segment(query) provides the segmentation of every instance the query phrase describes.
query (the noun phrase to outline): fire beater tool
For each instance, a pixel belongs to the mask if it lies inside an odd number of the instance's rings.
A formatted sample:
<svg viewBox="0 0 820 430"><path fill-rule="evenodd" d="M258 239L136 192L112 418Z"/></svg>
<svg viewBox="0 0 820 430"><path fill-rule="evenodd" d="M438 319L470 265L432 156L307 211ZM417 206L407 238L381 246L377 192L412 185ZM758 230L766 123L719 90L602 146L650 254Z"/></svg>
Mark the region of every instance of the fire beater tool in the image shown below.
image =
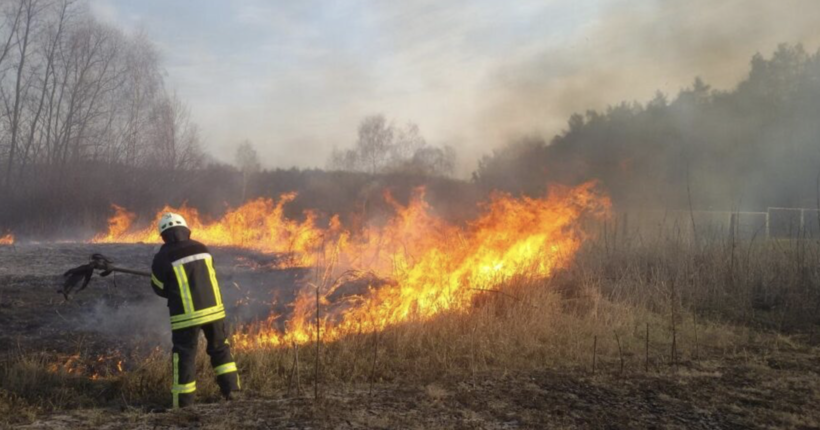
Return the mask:
<svg viewBox="0 0 820 430"><path fill-rule="evenodd" d="M142 271L115 266L113 261L109 258L99 253L94 253L90 258L89 262L74 268L70 269L63 274L64 280L62 287L58 292L62 293L66 300L70 300L70 293L81 283L82 283L76 291L77 292L81 291L86 288L94 274L95 270L101 271L100 276L105 277L114 272L117 272L147 277L151 276L150 272Z"/></svg>

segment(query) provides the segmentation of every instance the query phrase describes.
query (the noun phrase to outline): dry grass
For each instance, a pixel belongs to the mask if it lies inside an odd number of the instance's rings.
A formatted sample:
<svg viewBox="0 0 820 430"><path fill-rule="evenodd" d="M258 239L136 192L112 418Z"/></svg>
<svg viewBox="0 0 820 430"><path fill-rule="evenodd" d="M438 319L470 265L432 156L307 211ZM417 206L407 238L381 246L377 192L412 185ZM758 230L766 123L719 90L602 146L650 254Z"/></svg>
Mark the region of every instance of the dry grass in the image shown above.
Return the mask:
<svg viewBox="0 0 820 430"><path fill-rule="evenodd" d="M651 240L635 236L623 239L607 237L587 243L573 266L550 279L533 279L523 276L499 287L509 294L485 294L468 313L443 315L431 321L415 321L380 332L356 335L322 346L320 354L320 393L344 387L365 387L385 383L411 383L422 388L432 402L445 402L449 394L437 381L455 378L475 384L482 375L532 371L554 368L592 374L594 358L596 374L613 375L678 372L681 378L709 375L688 368L692 362L744 356L749 364L764 359L772 350L793 348L798 342L813 342L820 302L817 243L809 241L774 241L737 244L729 240L703 241L697 245L668 235ZM25 422L41 412L82 407L134 407L167 406L170 367L165 353L154 352L126 373L96 381L48 370L47 355L19 355L0 371L0 414L6 422ZM294 347L236 351L243 385L253 398L280 398L286 395L312 397L315 378L316 345L301 345L297 369ZM198 397L206 402L219 397L203 350L199 356Z"/></svg>
<svg viewBox="0 0 820 430"><path fill-rule="evenodd" d="M609 300L594 291L584 291L570 299L553 288L554 281L540 281L528 284L520 282L509 289L518 299L491 295L464 315L446 315L429 322L413 322L378 333L354 336L323 346L321 357L321 377L324 384L348 384L410 381L426 385L447 377L470 378L478 374L560 367L591 371L594 345L598 371L620 372L623 360L623 373L644 371L646 355L646 327L649 326L649 364L652 371L663 370L672 364L671 348L672 338L670 319L663 315ZM713 355L729 352L748 339L748 329L700 321L696 331L692 315L679 310L677 332L677 363L693 360L698 353ZM274 393L290 385L295 392L295 382L290 378L294 362L294 348L246 351L240 356L248 386L265 393ZM312 385L315 350L313 346L302 346L299 351L300 377L304 389Z"/></svg>
<svg viewBox="0 0 820 430"><path fill-rule="evenodd" d="M568 275L568 279L585 279L587 283L597 285L602 294L615 301L661 313L668 313L672 307L691 310L703 318L738 324L762 330L801 334L813 336L820 322L820 241L811 238L792 240L778 239L766 240L758 237L743 241L731 236L714 234L707 237L701 234L696 242L690 235L666 227L659 233L650 229L634 231L627 235L613 231L588 244L587 252L582 252Z"/></svg>

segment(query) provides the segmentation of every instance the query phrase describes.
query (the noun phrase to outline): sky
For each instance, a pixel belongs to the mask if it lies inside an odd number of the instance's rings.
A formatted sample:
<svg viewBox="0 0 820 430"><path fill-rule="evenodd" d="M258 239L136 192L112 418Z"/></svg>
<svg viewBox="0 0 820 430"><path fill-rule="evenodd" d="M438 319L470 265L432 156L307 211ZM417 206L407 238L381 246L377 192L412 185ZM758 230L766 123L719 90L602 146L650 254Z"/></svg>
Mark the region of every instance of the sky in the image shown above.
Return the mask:
<svg viewBox="0 0 820 430"><path fill-rule="evenodd" d="M332 149L353 146L359 122L368 115L381 114L398 125L415 122L430 145L453 145L459 156L457 174L466 177L476 167L479 158L513 139L533 135L552 136L562 131L570 114L626 101L647 102L658 90L672 98L698 76L717 89L730 89L748 73L749 60L756 52L769 56L780 43L802 43L812 53L820 47L819 0L399 0L88 0L95 16L130 33L143 32L157 45L163 61L167 85L187 103L208 151L221 161L232 162L236 146L246 138L255 145L265 168L324 167Z"/></svg>

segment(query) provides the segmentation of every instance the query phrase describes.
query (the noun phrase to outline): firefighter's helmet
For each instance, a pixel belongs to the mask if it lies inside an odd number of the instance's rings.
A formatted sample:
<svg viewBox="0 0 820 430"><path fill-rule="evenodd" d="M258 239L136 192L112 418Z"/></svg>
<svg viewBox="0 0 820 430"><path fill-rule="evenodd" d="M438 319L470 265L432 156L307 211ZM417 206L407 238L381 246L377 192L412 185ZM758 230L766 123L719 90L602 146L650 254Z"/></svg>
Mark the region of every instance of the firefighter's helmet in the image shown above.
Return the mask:
<svg viewBox="0 0 820 430"><path fill-rule="evenodd" d="M158 230L160 235L169 228L181 226L187 228L188 226L185 220L181 215L174 213L168 213L164 214L160 219L158 225Z"/></svg>

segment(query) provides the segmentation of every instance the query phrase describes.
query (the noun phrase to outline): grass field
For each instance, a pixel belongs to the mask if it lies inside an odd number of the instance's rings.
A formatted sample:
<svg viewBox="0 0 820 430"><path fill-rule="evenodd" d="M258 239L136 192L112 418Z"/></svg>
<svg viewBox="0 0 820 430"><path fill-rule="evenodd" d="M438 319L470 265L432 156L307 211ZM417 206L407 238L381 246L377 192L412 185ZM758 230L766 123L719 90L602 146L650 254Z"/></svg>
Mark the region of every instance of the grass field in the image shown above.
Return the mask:
<svg viewBox="0 0 820 430"><path fill-rule="evenodd" d="M236 353L246 397L228 404L220 400L203 350L198 365L198 407L183 411L159 412L170 403L169 338L163 330L101 331L85 323L87 309L115 309L131 328L146 318L143 311L126 312L134 306L165 310L141 281L117 277L115 286L97 283L68 305L52 292L57 274L100 245L55 246L46 253L39 244L0 249L4 263L0 293L4 329L0 389L0 421L6 425L28 425L32 428L121 427L283 428L288 427L351 428L644 428L817 428L820 424L820 332L820 246L813 240L739 241L723 237L693 239L678 233L616 235L611 232L586 242L570 267L544 280L523 274L478 296L469 312L444 314L432 320L412 321L380 332L353 334L335 342L311 342L297 346L239 349ZM241 284L242 256L230 250L219 250L220 275ZM296 271L257 272L253 281L264 287L272 278L281 290L300 278ZM137 261L150 257L151 246L108 246L121 259Z"/></svg>

